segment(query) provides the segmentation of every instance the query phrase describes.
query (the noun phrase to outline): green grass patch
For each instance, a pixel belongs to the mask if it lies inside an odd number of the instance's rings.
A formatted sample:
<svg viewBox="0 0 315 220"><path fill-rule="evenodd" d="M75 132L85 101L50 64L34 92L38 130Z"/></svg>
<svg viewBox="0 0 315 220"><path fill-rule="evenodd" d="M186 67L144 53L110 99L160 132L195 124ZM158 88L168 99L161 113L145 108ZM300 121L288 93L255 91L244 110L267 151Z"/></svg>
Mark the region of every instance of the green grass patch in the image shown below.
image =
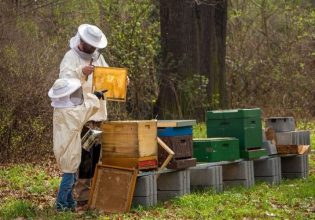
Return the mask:
<svg viewBox="0 0 315 220"><path fill-rule="evenodd" d="M26 218L30 218L35 217L36 213L35 212L35 208L33 204L29 201L23 200L11 200L7 202L0 205L0 217L5 220L8 219L14 219L20 217Z"/></svg>
<svg viewBox="0 0 315 220"><path fill-rule="evenodd" d="M22 165L16 165L0 169L0 178L6 181L8 186L9 185L11 189L20 190L24 190L30 193L35 194L43 195L56 190L58 186L59 182L59 178L54 177L50 177L42 168L37 166L33 166L29 164L24 164Z"/></svg>
<svg viewBox="0 0 315 220"><path fill-rule="evenodd" d="M193 138L205 138L207 137L206 132L206 127L205 123L198 123L200 124L195 124L197 125L193 126Z"/></svg>

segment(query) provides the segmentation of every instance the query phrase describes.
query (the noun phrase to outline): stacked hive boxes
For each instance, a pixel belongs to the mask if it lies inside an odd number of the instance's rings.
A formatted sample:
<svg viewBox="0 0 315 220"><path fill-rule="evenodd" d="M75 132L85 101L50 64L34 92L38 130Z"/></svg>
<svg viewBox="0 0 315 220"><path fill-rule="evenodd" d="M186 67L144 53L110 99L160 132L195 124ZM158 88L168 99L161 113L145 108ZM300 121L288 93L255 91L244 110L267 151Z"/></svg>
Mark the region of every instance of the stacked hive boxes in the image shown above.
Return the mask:
<svg viewBox="0 0 315 220"><path fill-rule="evenodd" d="M167 168L172 169L182 169L194 166L196 165L196 159L192 158L193 154L192 129L192 126L197 122L194 120L160 120L157 122L158 130L158 137L174 152L174 156L167 166ZM166 151L159 145L158 152L158 159L160 166L164 162L168 155Z"/></svg>
<svg viewBox="0 0 315 220"><path fill-rule="evenodd" d="M237 109L233 110L213 111L208 111L206 115L207 137L233 137L239 139L240 154L242 158L248 159L257 158L267 155L265 149L262 149L262 132L261 115L261 111L258 107L254 109Z"/></svg>
<svg viewBox="0 0 315 220"><path fill-rule="evenodd" d="M102 128L103 132L102 137L102 164L120 167L134 168L138 170L143 170L154 169L158 167L157 156L157 120L151 120L147 121L110 121L102 123ZM146 175L138 176L136 183L135 190L133 197L133 206L140 205L147 207L155 205L157 202L157 193L156 174L150 174Z"/></svg>
<svg viewBox="0 0 315 220"><path fill-rule="evenodd" d="M295 122L293 117L272 117L267 119L267 121L266 125L274 129L276 135L275 139L276 139L277 148L282 148L286 146L287 146L310 145L310 131L306 130L307 131L299 131L295 130Z"/></svg>
<svg viewBox="0 0 315 220"><path fill-rule="evenodd" d="M194 157L196 157L199 163L200 162L208 162L227 161L231 161L236 160L240 158L239 141L238 139L234 138L204 138L202 139L194 139L194 144L193 142L194 150Z"/></svg>
<svg viewBox="0 0 315 220"><path fill-rule="evenodd" d="M149 121L112 121L104 122L101 127L103 131L102 138L102 164L123 167L136 168L140 170L147 169L157 168L157 120L151 120Z"/></svg>
<svg viewBox="0 0 315 220"><path fill-rule="evenodd" d="M310 143L310 131L299 131L295 130L295 121L293 117L272 117L267 119L266 124L269 128L272 128L275 132L275 140L277 148L278 153L281 154L281 165L282 177L287 178L306 178L308 175L308 151Z"/></svg>

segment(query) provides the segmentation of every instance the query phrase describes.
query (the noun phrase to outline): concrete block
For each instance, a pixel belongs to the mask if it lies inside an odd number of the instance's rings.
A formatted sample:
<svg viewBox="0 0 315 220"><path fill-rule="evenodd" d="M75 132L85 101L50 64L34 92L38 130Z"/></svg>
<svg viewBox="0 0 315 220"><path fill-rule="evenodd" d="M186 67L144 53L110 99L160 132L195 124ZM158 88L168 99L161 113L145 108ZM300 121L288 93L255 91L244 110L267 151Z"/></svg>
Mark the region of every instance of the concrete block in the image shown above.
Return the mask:
<svg viewBox="0 0 315 220"><path fill-rule="evenodd" d="M163 201L161 202L167 201L174 198L182 196L186 194L187 194L187 193L181 190L178 191L174 190L172 191L158 191L157 196L158 201Z"/></svg>
<svg viewBox="0 0 315 220"><path fill-rule="evenodd" d="M285 179L289 179L304 178L308 178L309 174L308 171L304 171L306 172L302 172L288 173L282 173L282 177Z"/></svg>
<svg viewBox="0 0 315 220"><path fill-rule="evenodd" d="M157 194L152 194L154 195L146 196L135 196L133 197L132 206L135 207L139 206L140 205L144 207L146 207L155 206L157 203Z"/></svg>
<svg viewBox="0 0 315 220"><path fill-rule="evenodd" d="M288 132L280 132L276 133L276 138L278 146L279 145L310 145L310 131L292 131Z"/></svg>
<svg viewBox="0 0 315 220"><path fill-rule="evenodd" d="M135 207L139 205L146 207L153 206L157 204L157 181L156 174L148 174L150 175L146 175L137 177L137 180L133 198L132 205L133 206Z"/></svg>
<svg viewBox="0 0 315 220"><path fill-rule="evenodd" d="M217 191L223 190L222 189L222 183L223 185L222 178L222 167L220 166L210 166L208 167L195 167L190 169L190 181L191 189L195 190L199 190L208 188L212 188Z"/></svg>
<svg viewBox="0 0 315 220"><path fill-rule="evenodd" d="M268 154L268 155L272 155L277 154L277 149L275 145L270 141L266 140L264 140L263 143L263 148L266 149L266 150Z"/></svg>
<svg viewBox="0 0 315 220"><path fill-rule="evenodd" d="M164 201L180 196L190 193L190 170L186 169L188 170L181 170L164 173L161 173L161 174L157 180L157 197L158 201Z"/></svg>
<svg viewBox="0 0 315 220"><path fill-rule="evenodd" d="M151 175L141 176L137 177L136 185L134 193L134 196L149 196L157 193L157 181L156 174L149 174Z"/></svg>
<svg viewBox="0 0 315 220"><path fill-rule="evenodd" d="M224 188L241 185L247 188L248 188L254 185L255 181L254 176L254 166L253 161L241 161L241 162L222 165L223 182Z"/></svg>
<svg viewBox="0 0 315 220"><path fill-rule="evenodd" d="M231 187L244 186L242 187L248 188L252 187L254 184L255 183L249 180L225 180L227 181L223 181L223 185L224 187L222 188L227 189Z"/></svg>
<svg viewBox="0 0 315 220"><path fill-rule="evenodd" d="M302 155L298 155L285 157L281 157L281 168L282 174L285 173L302 173L308 171L308 154L304 154Z"/></svg>
<svg viewBox="0 0 315 220"><path fill-rule="evenodd" d="M253 161L240 161L242 162L227 164L223 164L222 167L223 181L228 180L239 180L248 179L254 176L253 167Z"/></svg>
<svg viewBox="0 0 315 220"><path fill-rule="evenodd" d="M179 190L186 191L190 191L186 188L190 188L190 172L187 168L187 170L180 170L172 172L165 173L161 173L161 174L157 180L157 190L174 190L181 191Z"/></svg>
<svg viewBox="0 0 315 220"><path fill-rule="evenodd" d="M256 180L256 177L262 177L277 176L281 175L281 170L280 165L281 167L281 161L280 157L276 156L277 157L273 157L261 160L255 160L254 163L254 175Z"/></svg>
<svg viewBox="0 0 315 220"><path fill-rule="evenodd" d="M278 155L273 157L267 158L268 159L254 161L254 169L255 181L260 181L275 185L276 184L280 184L282 179L281 168L281 159Z"/></svg>
<svg viewBox="0 0 315 220"><path fill-rule="evenodd" d="M271 118L267 118L266 122L266 126L268 127L272 127L276 132L293 131L295 130L295 121L293 117L269 117Z"/></svg>
<svg viewBox="0 0 315 220"><path fill-rule="evenodd" d="M280 184L281 182L281 178L282 180L281 176L268 176L266 177L255 177L255 181L267 182L268 183L274 185Z"/></svg>

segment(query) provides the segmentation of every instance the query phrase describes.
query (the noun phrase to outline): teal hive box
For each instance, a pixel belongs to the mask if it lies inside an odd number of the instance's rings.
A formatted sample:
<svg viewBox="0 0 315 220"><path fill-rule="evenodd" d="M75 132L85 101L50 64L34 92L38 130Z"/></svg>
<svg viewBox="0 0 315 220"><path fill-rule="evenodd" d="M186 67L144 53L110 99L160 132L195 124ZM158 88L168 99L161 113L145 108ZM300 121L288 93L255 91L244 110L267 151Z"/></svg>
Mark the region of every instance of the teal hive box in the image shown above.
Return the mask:
<svg viewBox="0 0 315 220"><path fill-rule="evenodd" d="M231 161L239 159L240 157L239 140L235 138L204 138L200 139L194 139L193 142L193 154L195 158L196 158L198 162L210 162L227 161Z"/></svg>
<svg viewBox="0 0 315 220"><path fill-rule="evenodd" d="M239 109L216 111L207 111L206 115L207 137L234 137L240 140L239 141L241 152L251 148L258 148L262 147L262 132L261 115L261 111L258 107L253 109Z"/></svg>

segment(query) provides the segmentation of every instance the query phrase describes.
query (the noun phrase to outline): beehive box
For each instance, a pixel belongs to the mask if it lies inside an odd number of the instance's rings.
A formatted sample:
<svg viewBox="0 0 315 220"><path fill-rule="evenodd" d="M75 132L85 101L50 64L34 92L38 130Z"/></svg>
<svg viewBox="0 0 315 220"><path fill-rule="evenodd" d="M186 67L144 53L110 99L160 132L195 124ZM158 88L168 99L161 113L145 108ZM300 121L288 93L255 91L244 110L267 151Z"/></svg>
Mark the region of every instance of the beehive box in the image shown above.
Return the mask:
<svg viewBox="0 0 315 220"><path fill-rule="evenodd" d="M157 124L158 128L158 137L175 153L173 158L167 166L167 168L172 169L181 169L197 165L196 164L196 159L192 158L193 154L192 145L193 147L192 140L192 135L193 131L192 126L197 122L194 120L158 120ZM162 147L158 146L158 159L160 166L164 162L168 155L166 151Z"/></svg>
<svg viewBox="0 0 315 220"><path fill-rule="evenodd" d="M208 111L206 115L207 131L207 137L234 137L239 139L240 150L246 150L252 148L258 148L262 147L262 132L261 115L261 111L258 107L254 109L240 109L217 111Z"/></svg>
<svg viewBox="0 0 315 220"><path fill-rule="evenodd" d="M200 139L194 139L193 142L193 154L195 158L197 158L198 163L199 162L210 162L227 161L231 161L239 159L240 157L239 140L235 138L204 138Z"/></svg>
<svg viewBox="0 0 315 220"><path fill-rule="evenodd" d="M175 154L173 158L176 159L191 158L193 155L193 146L192 135L187 135L183 136L165 137L160 137L163 142L173 150ZM166 159L167 155L167 154L159 145L158 152L159 161L162 160Z"/></svg>
<svg viewBox="0 0 315 220"><path fill-rule="evenodd" d="M112 121L104 122L101 126L103 133L101 138L102 146L102 161L106 164L111 164L107 161L119 161L119 157L123 162L123 158L128 159L131 161L144 161L143 158L147 158L150 160L157 157L157 120L145 120L143 121ZM116 163L112 165L121 165Z"/></svg>
<svg viewBox="0 0 315 220"><path fill-rule="evenodd" d="M152 156L148 157L138 157L134 158L126 157L103 157L102 160L102 164L107 165L123 167L130 168L135 168L139 170L145 170L157 168L158 166L157 156Z"/></svg>

